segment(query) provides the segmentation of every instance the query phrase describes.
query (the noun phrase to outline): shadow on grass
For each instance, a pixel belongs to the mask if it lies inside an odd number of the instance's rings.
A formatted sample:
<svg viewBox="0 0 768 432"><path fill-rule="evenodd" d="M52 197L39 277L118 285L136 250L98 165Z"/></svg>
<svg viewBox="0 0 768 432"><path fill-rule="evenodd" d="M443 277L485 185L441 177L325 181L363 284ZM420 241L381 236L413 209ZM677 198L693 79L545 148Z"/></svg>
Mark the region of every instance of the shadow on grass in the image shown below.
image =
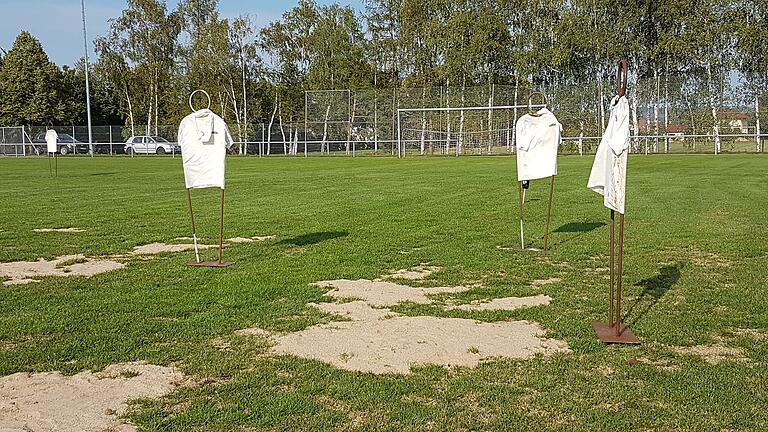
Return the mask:
<svg viewBox="0 0 768 432"><path fill-rule="evenodd" d="M607 224L603 222L573 222L562 225L551 233L575 233L575 235L569 236L563 240L559 240L556 244L564 244L577 239L586 234L594 230L602 227Z"/></svg>
<svg viewBox="0 0 768 432"><path fill-rule="evenodd" d="M349 236L349 232L335 231L330 232L321 232L304 234L290 239L286 239L277 243L279 244L295 246L305 246L317 244L329 240Z"/></svg>
<svg viewBox="0 0 768 432"><path fill-rule="evenodd" d="M639 281L634 285L644 287L643 291L640 295L627 311L626 317L632 317L628 324L635 324L641 320L680 279L681 271L684 266L678 262L661 268L656 276Z"/></svg>
<svg viewBox="0 0 768 432"><path fill-rule="evenodd" d="M590 232L606 225L606 223L602 222L573 222L562 225L553 232L560 233L583 233Z"/></svg>

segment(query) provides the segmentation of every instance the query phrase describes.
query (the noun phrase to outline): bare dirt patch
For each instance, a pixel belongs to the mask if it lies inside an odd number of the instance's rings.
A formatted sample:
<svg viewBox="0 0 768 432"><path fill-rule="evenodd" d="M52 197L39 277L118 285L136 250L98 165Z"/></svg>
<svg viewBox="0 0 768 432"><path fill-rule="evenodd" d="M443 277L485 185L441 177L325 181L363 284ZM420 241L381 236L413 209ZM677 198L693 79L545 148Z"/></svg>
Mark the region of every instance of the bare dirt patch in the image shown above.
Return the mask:
<svg viewBox="0 0 768 432"><path fill-rule="evenodd" d="M387 281L386 280L338 280L318 282L319 286L331 289L326 295L339 299L357 299L346 303L323 303L309 305L331 314L339 315L348 320L319 324L298 332L282 335L272 335L274 353L294 355L326 362L342 369L379 374L409 374L412 367L427 364L446 366L474 367L481 362L500 357L528 359L540 354L545 356L570 352L567 342L546 338L546 332L537 323L525 321L509 321L489 323L468 319L425 316L411 317L394 312L387 307L406 302L433 304L428 294L465 292L472 288L463 286L430 288L410 287ZM515 309L521 307L548 304L551 299L545 295L525 298L508 298L454 307L469 310ZM239 330L236 334L269 337L269 333L260 328Z"/></svg>
<svg viewBox="0 0 768 432"><path fill-rule="evenodd" d="M536 306L549 305L552 299L549 296L543 295L527 297L513 297L503 298L481 301L477 301L467 304L446 307L447 310L482 311L496 311L498 310L509 311L526 307L532 307Z"/></svg>
<svg viewBox="0 0 768 432"><path fill-rule="evenodd" d="M764 330L744 328L739 328L734 330L734 334L737 336L746 337L753 339L757 341L768 340L768 331Z"/></svg>
<svg viewBox="0 0 768 432"><path fill-rule="evenodd" d="M36 278L50 276L66 277L75 276L88 277L124 268L124 264L112 260L88 258L82 255L67 255L49 261L42 259L35 261L25 261L0 263L0 278L7 279L2 284L7 285L14 285L39 282Z"/></svg>
<svg viewBox="0 0 768 432"><path fill-rule="evenodd" d="M475 367L482 361L500 357L528 359L538 354L549 355L556 353L570 352L566 342L545 338L545 332L538 324L526 321L515 321L486 323L468 319L442 318L428 316L410 317L395 313L388 309L376 309L361 301L342 304L321 304L316 306L328 312L342 312L351 320L315 325L302 331L276 337L273 352L280 354L289 354L323 361L345 370L386 374L409 374L411 367L426 364L434 364L450 367L454 366Z"/></svg>
<svg viewBox="0 0 768 432"><path fill-rule="evenodd" d="M369 305L378 307L393 306L403 302L411 302L421 304L433 304L432 300L428 298L426 294L457 293L468 291L473 288L461 286L426 288L406 286L387 281L360 279L362 280L335 280L318 282L317 285L324 288L331 288L327 295L340 299L345 298L363 299Z"/></svg>
<svg viewBox="0 0 768 432"><path fill-rule="evenodd" d="M109 366L99 374L86 371L73 376L64 376L58 372L39 373L35 374L19 373L0 378L0 430L75 432L84 431L136 431L135 427L116 418L126 412L128 401L140 398L157 398L169 393L187 380L177 369L137 363L125 363Z"/></svg>
<svg viewBox="0 0 768 432"><path fill-rule="evenodd" d="M437 271L441 270L441 267L424 265L422 265L417 267L409 269L404 269L398 270L386 276L385 275L385 279L394 279L417 280L422 280L428 277Z"/></svg>
<svg viewBox="0 0 768 432"><path fill-rule="evenodd" d="M34 232L41 233L82 233L86 230L79 228L70 227L68 228L38 228L33 230Z"/></svg>
<svg viewBox="0 0 768 432"><path fill-rule="evenodd" d="M561 278L556 278L552 277L554 278L535 280L531 283L531 286L536 287L541 287L547 285L559 283L561 282Z"/></svg>
<svg viewBox="0 0 768 432"><path fill-rule="evenodd" d="M275 239L275 236L256 236L252 237L236 237L225 240L229 243L244 243L261 242Z"/></svg>
<svg viewBox="0 0 768 432"><path fill-rule="evenodd" d="M153 255L165 253L175 253L195 250L194 249L194 244L169 244L157 242L146 245L137 246L133 248L132 255ZM209 249L215 246L198 244L198 250L204 250Z"/></svg>
<svg viewBox="0 0 768 432"><path fill-rule="evenodd" d="M705 251L696 248L692 248L687 251L687 253L693 263L697 266L707 268L723 268L730 267L732 264L731 260L718 254Z"/></svg>
<svg viewBox="0 0 768 432"><path fill-rule="evenodd" d="M749 359L742 348L730 347L720 344L714 345L701 345L686 347L672 347L671 350L678 354L699 356L708 363L713 364L717 364L728 361L733 362L747 362Z"/></svg>

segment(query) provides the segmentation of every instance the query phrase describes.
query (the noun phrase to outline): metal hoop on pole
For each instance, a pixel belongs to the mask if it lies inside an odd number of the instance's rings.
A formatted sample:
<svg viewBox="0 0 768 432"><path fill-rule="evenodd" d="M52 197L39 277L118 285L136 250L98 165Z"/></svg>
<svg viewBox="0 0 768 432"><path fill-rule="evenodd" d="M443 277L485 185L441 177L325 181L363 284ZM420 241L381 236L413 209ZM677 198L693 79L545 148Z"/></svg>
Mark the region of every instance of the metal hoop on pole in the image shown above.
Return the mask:
<svg viewBox="0 0 768 432"><path fill-rule="evenodd" d="M617 70L616 81L616 92L618 96L622 97L626 95L627 86L628 82L628 64L625 59L621 59L618 64Z"/></svg>
<svg viewBox="0 0 768 432"><path fill-rule="evenodd" d="M534 111L533 107L532 100L534 96L539 95L541 96L543 101L542 105L545 107L548 105L548 101L547 97L544 93L540 92L534 92L529 95L528 102L528 107L529 115L537 117L541 115Z"/></svg>
<svg viewBox="0 0 768 432"><path fill-rule="evenodd" d="M194 91L190 94L189 101L189 105L191 109L194 113L195 112L199 111L195 109L193 105L193 96L199 92L203 93L207 98L208 102L207 108L205 109L210 109L211 105L211 97L205 90L199 89Z"/></svg>

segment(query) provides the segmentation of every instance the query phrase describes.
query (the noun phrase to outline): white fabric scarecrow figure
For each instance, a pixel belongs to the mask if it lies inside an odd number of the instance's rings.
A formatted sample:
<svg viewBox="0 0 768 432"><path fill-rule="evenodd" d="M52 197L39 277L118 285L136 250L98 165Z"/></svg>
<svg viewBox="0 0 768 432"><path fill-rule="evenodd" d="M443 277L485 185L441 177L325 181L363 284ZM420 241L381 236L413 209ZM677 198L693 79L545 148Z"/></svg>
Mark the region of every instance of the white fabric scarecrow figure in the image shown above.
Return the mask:
<svg viewBox="0 0 768 432"><path fill-rule="evenodd" d="M624 215L627 159L628 159L630 130L629 125L629 105L626 96L615 96L611 103L610 119L597 151L587 187L604 196L604 205Z"/></svg>
<svg viewBox="0 0 768 432"><path fill-rule="evenodd" d="M546 108L542 108L535 115L527 114L521 117L516 124L516 137L518 181L525 181L545 178L557 175L557 160L558 148L561 142L561 135L562 127L553 113Z"/></svg>
<svg viewBox="0 0 768 432"><path fill-rule="evenodd" d="M58 136L57 132L53 129L47 129L45 136L45 140L47 145L47 153L55 153L59 150L57 148Z"/></svg>
<svg viewBox="0 0 768 432"><path fill-rule="evenodd" d="M208 109L202 109L186 116L181 122L178 133L178 142L181 147L186 186L188 189L195 188L210 188L215 187L224 189L225 181L225 159L227 150L234 144L226 123L217 115Z"/></svg>

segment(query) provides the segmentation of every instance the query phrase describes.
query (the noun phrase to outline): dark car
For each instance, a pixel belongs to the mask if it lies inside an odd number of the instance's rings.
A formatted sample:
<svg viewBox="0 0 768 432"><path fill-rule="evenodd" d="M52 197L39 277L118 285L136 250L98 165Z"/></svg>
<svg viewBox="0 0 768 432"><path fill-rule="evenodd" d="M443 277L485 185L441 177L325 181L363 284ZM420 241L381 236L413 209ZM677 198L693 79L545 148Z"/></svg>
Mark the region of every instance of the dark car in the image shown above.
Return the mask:
<svg viewBox="0 0 768 432"><path fill-rule="evenodd" d="M89 146L86 144L79 141L68 134L64 133L58 133L57 150L59 154L64 155L73 152L77 154L89 154ZM33 144L46 144L45 136L46 132L38 133L33 140ZM35 151L38 153L45 153L46 147L39 148L35 145Z"/></svg>

